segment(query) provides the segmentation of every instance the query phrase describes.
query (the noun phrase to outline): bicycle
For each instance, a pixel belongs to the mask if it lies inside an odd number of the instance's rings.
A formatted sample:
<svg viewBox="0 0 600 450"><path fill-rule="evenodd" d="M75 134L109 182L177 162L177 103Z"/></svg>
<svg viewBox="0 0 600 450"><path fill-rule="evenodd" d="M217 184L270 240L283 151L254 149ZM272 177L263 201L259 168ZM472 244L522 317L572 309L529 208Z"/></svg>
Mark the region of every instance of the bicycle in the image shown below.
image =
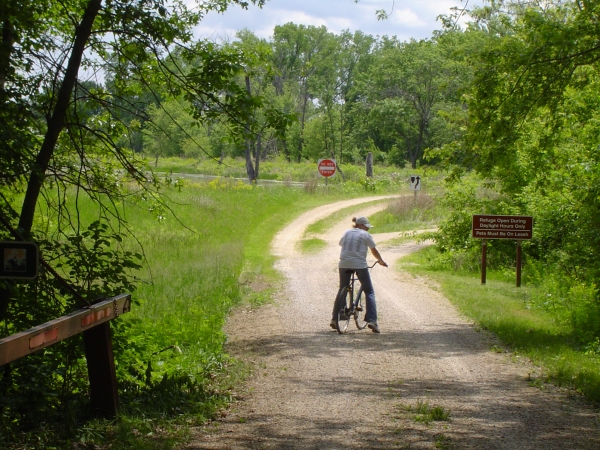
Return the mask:
<svg viewBox="0 0 600 450"><path fill-rule="evenodd" d="M343 334L347 333L349 322L353 318L357 328L361 330L367 327L368 323L365 320L366 309L363 305L363 287L361 286L354 297L354 285L358 278L353 270L349 285L340 288L336 297L335 303L338 308L338 312L335 316L336 328L339 334ZM371 269L378 263L377 261L367 268Z"/></svg>

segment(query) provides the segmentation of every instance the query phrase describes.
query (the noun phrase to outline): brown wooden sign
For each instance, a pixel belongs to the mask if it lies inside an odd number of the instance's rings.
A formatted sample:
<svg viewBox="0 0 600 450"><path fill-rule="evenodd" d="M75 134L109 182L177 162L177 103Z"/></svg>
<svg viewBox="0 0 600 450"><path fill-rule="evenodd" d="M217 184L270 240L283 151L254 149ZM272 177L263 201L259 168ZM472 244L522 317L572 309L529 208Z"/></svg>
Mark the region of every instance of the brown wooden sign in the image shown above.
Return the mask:
<svg viewBox="0 0 600 450"><path fill-rule="evenodd" d="M474 215L472 221L472 237L480 239L501 239L524 240L532 239L532 232L533 220L531 216L486 215Z"/></svg>

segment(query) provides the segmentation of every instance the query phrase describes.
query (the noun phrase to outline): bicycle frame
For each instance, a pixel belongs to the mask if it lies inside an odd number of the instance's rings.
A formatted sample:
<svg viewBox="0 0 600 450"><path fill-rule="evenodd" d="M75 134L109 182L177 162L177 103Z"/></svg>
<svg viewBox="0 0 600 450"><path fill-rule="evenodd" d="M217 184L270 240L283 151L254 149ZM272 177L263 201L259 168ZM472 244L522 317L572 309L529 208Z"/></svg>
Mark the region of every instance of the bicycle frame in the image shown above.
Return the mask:
<svg viewBox="0 0 600 450"><path fill-rule="evenodd" d="M356 271L352 271L351 277L348 285L341 288L338 292L336 299L336 303L337 314L335 314L336 326L338 333L343 334L347 332L349 322L352 317L358 329L364 329L368 323L364 320L365 316L365 309L362 304L362 285L355 296L355 283L358 279ZM377 261L367 268L370 270L377 264Z"/></svg>

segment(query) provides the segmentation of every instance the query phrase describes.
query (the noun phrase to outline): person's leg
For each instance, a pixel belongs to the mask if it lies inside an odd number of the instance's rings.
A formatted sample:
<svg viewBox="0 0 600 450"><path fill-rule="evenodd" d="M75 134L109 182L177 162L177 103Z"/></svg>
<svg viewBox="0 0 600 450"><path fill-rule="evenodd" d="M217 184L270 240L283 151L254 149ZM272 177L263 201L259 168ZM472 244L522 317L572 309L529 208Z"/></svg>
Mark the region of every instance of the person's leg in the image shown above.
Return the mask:
<svg viewBox="0 0 600 450"><path fill-rule="evenodd" d="M363 289L365 296L366 303L366 307L365 322L377 322L377 312L374 289L372 283L370 276L369 269L365 268L366 269L360 269L356 271L359 280Z"/></svg>
<svg viewBox="0 0 600 450"><path fill-rule="evenodd" d="M346 269L340 268L339 271L339 286L338 293L341 288L349 285L351 276L352 276L353 270ZM340 300L336 293L336 296L332 313L332 320L336 319L337 313L339 309L338 301Z"/></svg>

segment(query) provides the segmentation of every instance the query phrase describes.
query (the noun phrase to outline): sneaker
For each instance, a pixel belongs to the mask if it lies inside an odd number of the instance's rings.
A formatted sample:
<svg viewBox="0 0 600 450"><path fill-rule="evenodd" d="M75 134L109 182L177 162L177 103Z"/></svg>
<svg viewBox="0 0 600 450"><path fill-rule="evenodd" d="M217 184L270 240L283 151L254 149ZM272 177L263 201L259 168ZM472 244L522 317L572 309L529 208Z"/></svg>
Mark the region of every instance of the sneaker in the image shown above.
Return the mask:
<svg viewBox="0 0 600 450"><path fill-rule="evenodd" d="M380 333L380 330L377 323L373 321L368 323L368 328L372 330L372 332L376 333Z"/></svg>
<svg viewBox="0 0 600 450"><path fill-rule="evenodd" d="M337 330L337 323L333 318L330 322L330 327L336 330Z"/></svg>

